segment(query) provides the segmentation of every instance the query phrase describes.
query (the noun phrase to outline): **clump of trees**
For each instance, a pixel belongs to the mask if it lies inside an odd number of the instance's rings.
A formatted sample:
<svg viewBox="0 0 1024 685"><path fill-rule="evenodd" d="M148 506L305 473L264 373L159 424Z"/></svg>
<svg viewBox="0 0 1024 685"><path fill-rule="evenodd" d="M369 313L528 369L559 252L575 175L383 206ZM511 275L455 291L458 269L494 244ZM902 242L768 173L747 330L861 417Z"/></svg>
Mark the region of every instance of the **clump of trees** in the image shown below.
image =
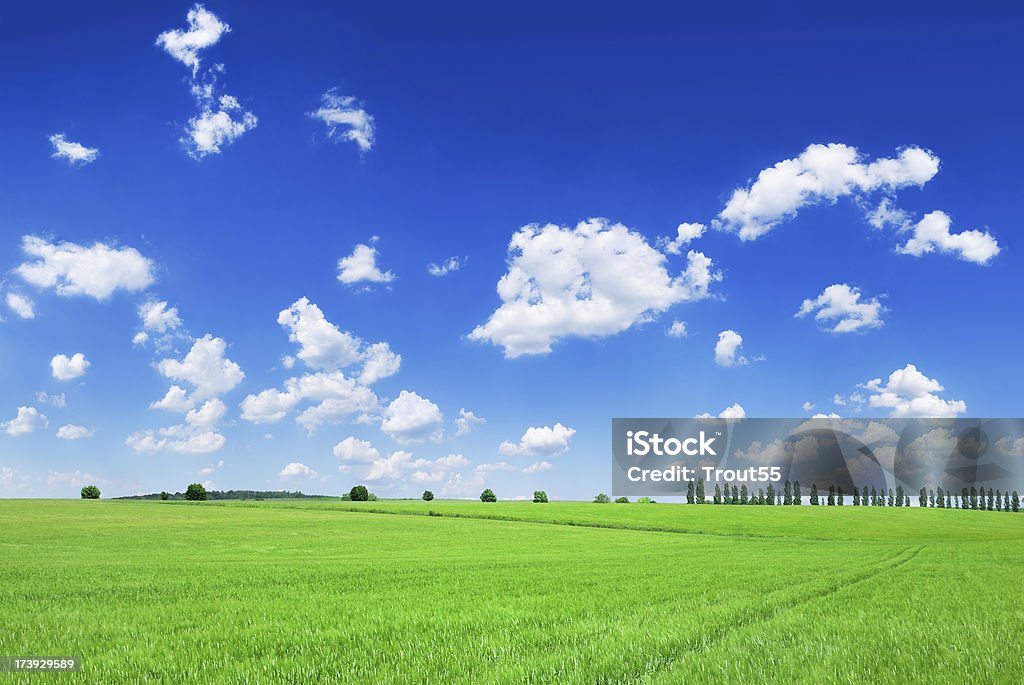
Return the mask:
<svg viewBox="0 0 1024 685"><path fill-rule="evenodd" d="M425 490L421 496L424 501L432 501L434 498L434 494L429 490Z"/></svg>
<svg viewBox="0 0 1024 685"><path fill-rule="evenodd" d="M615 499L615 503L629 503L629 499L630 498L622 496L624 497L619 497Z"/></svg>
<svg viewBox="0 0 1024 685"><path fill-rule="evenodd" d="M533 492L533 503L548 503L548 497L545 491L541 490Z"/></svg>
<svg viewBox="0 0 1024 685"><path fill-rule="evenodd" d="M596 495L593 501L595 503L611 503L611 498L606 494L602 492Z"/></svg>
<svg viewBox="0 0 1024 685"><path fill-rule="evenodd" d="M352 487L349 493L349 499L352 501L369 501L370 494L367 488L363 485L357 485Z"/></svg>
<svg viewBox="0 0 1024 685"><path fill-rule="evenodd" d="M204 501L208 498L206 489L201 483L193 483L187 486L185 494L185 499L191 501Z"/></svg>
<svg viewBox="0 0 1024 685"><path fill-rule="evenodd" d="M81 490L81 499L99 499L101 495L100 489L95 485L86 485Z"/></svg>
<svg viewBox="0 0 1024 685"><path fill-rule="evenodd" d="M497 498L494 492L490 488L486 488L481 494L479 499L483 502L497 502Z"/></svg>

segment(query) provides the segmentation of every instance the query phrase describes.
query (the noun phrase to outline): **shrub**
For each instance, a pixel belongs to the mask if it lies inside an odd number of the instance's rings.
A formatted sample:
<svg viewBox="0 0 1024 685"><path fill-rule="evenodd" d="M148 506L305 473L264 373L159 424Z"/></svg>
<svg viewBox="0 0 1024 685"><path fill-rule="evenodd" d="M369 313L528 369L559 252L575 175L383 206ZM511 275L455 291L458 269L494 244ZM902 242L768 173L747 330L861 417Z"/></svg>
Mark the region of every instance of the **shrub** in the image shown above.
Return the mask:
<svg viewBox="0 0 1024 685"><path fill-rule="evenodd" d="M372 492L368 494L367 501L378 501L378 497L373 493Z"/></svg>
<svg viewBox="0 0 1024 685"><path fill-rule="evenodd" d="M432 501L434 498L434 494L429 490L425 490L422 495L422 499L425 501Z"/></svg>
<svg viewBox="0 0 1024 685"><path fill-rule="evenodd" d="M657 502L653 499L649 497L642 497L637 500L637 503L650 503L652 504Z"/></svg>
<svg viewBox="0 0 1024 685"><path fill-rule="evenodd" d="M481 494L479 499L483 502L496 502L497 498L494 492L490 488L486 488Z"/></svg>
<svg viewBox="0 0 1024 685"><path fill-rule="evenodd" d="M207 492L204 486L199 483L192 483L187 488L185 494L186 500L195 501L203 501L207 500Z"/></svg>
<svg viewBox="0 0 1024 685"><path fill-rule="evenodd" d="M100 491L98 487L94 485L86 485L81 490L81 499L100 499Z"/></svg>
<svg viewBox="0 0 1024 685"><path fill-rule="evenodd" d="M595 496L593 503L610 503L611 499L608 495L602 492Z"/></svg>
<svg viewBox="0 0 1024 685"><path fill-rule="evenodd" d="M160 494L160 500L161 500L165 501L170 499L170 495L166 491L162 491Z"/></svg>
<svg viewBox="0 0 1024 685"><path fill-rule="evenodd" d="M538 491L534 491L533 496L533 503L548 503L548 497L545 491L540 490Z"/></svg>
<svg viewBox="0 0 1024 685"><path fill-rule="evenodd" d="M368 489L363 485L358 485L351 488L349 493L351 501L369 501L369 497L370 497Z"/></svg>
<svg viewBox="0 0 1024 685"><path fill-rule="evenodd" d="M628 497L623 497L615 498L615 503L629 503L629 501Z"/></svg>

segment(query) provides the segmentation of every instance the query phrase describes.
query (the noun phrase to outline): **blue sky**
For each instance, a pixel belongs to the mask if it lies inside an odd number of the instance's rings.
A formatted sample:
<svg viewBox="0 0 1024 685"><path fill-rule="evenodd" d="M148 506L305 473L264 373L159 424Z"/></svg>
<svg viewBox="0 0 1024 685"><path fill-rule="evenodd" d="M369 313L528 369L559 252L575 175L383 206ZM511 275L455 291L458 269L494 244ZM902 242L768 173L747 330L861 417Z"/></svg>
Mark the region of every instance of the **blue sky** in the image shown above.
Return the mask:
<svg viewBox="0 0 1024 685"><path fill-rule="evenodd" d="M11 5L2 12L11 31L0 46L0 77L8 103L0 111L0 269L0 422L0 496L74 496L84 482L97 482L106 495L182 489L188 484L337 493L363 481L380 494L474 496L486 485L509 499L543 488L554 498L588 498L610 487L610 418L620 416L691 416L703 413L759 416L1019 415L1021 321L1013 304L1024 295L1016 240L1024 102L1018 88L1021 16L980 4L952 12L930 5L829 10L811 4L713 10L566 2L497 8L429 5L161 3ZM455 258L459 268L437 277L427 267ZM174 408L151 407L179 386ZM460 409L481 419L459 427Z"/></svg>

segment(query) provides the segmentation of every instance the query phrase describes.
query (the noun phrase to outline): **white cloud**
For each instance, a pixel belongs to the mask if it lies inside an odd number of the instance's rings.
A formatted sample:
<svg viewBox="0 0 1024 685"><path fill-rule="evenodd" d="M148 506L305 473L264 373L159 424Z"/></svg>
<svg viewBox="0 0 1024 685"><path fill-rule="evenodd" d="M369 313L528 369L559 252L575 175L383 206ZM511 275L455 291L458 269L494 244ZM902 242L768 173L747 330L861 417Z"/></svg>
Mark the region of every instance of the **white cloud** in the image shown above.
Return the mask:
<svg viewBox="0 0 1024 685"><path fill-rule="evenodd" d="M12 292L8 292L5 297L5 301L8 307L18 316L23 319L35 319L34 303L31 299L21 294Z"/></svg>
<svg viewBox="0 0 1024 685"><path fill-rule="evenodd" d="M47 485L51 488L62 486L66 486L72 488L80 488L86 485L101 484L107 482L103 479L88 473L84 473L78 469L72 472L61 472L49 471L47 479Z"/></svg>
<svg viewBox="0 0 1024 685"><path fill-rule="evenodd" d="M363 363L363 368L358 381L365 385L369 385L380 379L391 376L398 372L401 364L401 356L391 351L389 344L385 342L379 342L367 347L361 356Z"/></svg>
<svg viewBox="0 0 1024 685"><path fill-rule="evenodd" d="M913 235L904 245L898 248L898 252L919 257L937 250L944 253L952 253L962 260L982 265L986 264L1001 251L996 239L989 233L976 230L966 230L955 234L950 232L951 218L943 211L932 211L924 216L919 222L912 227Z"/></svg>
<svg viewBox="0 0 1024 685"><path fill-rule="evenodd" d="M484 418L476 416L473 411L468 411L460 407L459 416L455 421L457 429L456 436L460 436L470 433L476 425L481 425L487 423Z"/></svg>
<svg viewBox="0 0 1024 685"><path fill-rule="evenodd" d="M160 429L156 432L147 430L134 433L126 439L126 444L138 453L152 453L162 451L167 451L184 454L203 454L215 452L222 448L226 442L226 438L221 434L213 430L199 430L187 425L178 425Z"/></svg>
<svg viewBox="0 0 1024 685"><path fill-rule="evenodd" d="M318 306L310 302L306 297L302 297L286 309L280 312L277 320L279 324L289 330L289 340L299 345L298 358L311 368L322 369L337 369L346 367L359 359L361 340L349 333L340 331L337 326L327 320Z"/></svg>
<svg viewBox="0 0 1024 685"><path fill-rule="evenodd" d="M531 427L526 430L518 444L507 441L502 442L499 447L499 453L511 456L551 456L564 453L568 450L571 439L577 431L557 423L552 427L547 426L537 427Z"/></svg>
<svg viewBox="0 0 1024 685"><path fill-rule="evenodd" d="M328 128L328 137L336 141L345 141L354 142L362 152L369 151L373 147L375 131L374 119L354 97L338 95L334 88L322 94L322 105L315 111L308 115L325 123Z"/></svg>
<svg viewBox="0 0 1024 685"><path fill-rule="evenodd" d="M339 260L337 265L338 271L337 280L348 285L364 282L375 283L391 283L395 277L391 271L381 271L378 267L376 261L378 253L375 247L360 243L355 246L352 254Z"/></svg>
<svg viewBox="0 0 1024 685"><path fill-rule="evenodd" d="M906 230L911 224L911 218L908 212L894 206L890 198L884 197L874 209L868 213L867 218L870 225L877 229L893 228L900 231Z"/></svg>
<svg viewBox="0 0 1024 685"><path fill-rule="evenodd" d="M163 398L150 404L150 408L155 409L161 409L174 412L186 412L194 406L195 401L189 397L187 391L179 385L172 385L168 390Z"/></svg>
<svg viewBox="0 0 1024 685"><path fill-rule="evenodd" d="M441 277L453 272L458 271L463 265L465 260L458 257L453 256L440 264L432 263L428 265L427 270L430 275L436 277Z"/></svg>
<svg viewBox="0 0 1024 685"><path fill-rule="evenodd" d="M179 328L182 323L177 307L169 307L167 302L154 300L143 303L139 308L138 313L144 330L163 334Z"/></svg>
<svg viewBox="0 0 1024 685"><path fill-rule="evenodd" d="M503 346L507 359L529 354L548 354L554 342L567 337L595 338L616 334L648 321L675 304L707 297L710 284L721 279L721 274L712 269L712 261L700 252L689 251L686 271L673 277L666 269L666 256L649 245L644 237L621 224L609 224L605 219L590 219L574 227L527 225L514 234L509 245L508 271L498 282L497 291L502 303L486 322L473 330L468 338Z"/></svg>
<svg viewBox="0 0 1024 685"><path fill-rule="evenodd" d="M16 437L31 433L38 429L46 428L48 425L48 420L46 416L42 414L34 407L22 406L18 408L16 417L0 424L7 434Z"/></svg>
<svg viewBox="0 0 1024 685"><path fill-rule="evenodd" d="M666 332L666 335L670 337L681 338L687 337L688 334L686 322L675 319Z"/></svg>
<svg viewBox="0 0 1024 685"><path fill-rule="evenodd" d="M995 443L995 449L1005 456L1018 457L1024 456L1024 438L1019 438L1012 441L1007 437L1000 437Z"/></svg>
<svg viewBox="0 0 1024 685"><path fill-rule="evenodd" d="M200 113L189 120L186 132L188 137L181 140L189 147L189 154L198 160L210 154L220 154L222 146L230 145L247 132L258 126L258 118L251 112L242 108L235 96L223 95L216 99L204 101Z"/></svg>
<svg viewBox="0 0 1024 685"><path fill-rule="evenodd" d="M333 449L334 456L344 462L363 463L369 463L381 458L380 452L368 441L363 440L350 436L335 445Z"/></svg>
<svg viewBox="0 0 1024 685"><path fill-rule="evenodd" d="M132 247L118 248L98 241L88 248L71 242L52 243L37 236L27 235L22 238L22 251L36 260L24 262L15 269L16 273L27 282L41 288L52 288L61 296L86 295L103 301L119 288L133 293L144 289L154 282L153 263Z"/></svg>
<svg viewBox="0 0 1024 685"><path fill-rule="evenodd" d="M208 334L194 341L191 349L181 361L171 358L161 360L157 365L158 372L172 380L188 382L195 387L194 396L197 400L219 395L229 391L238 385L243 379L245 375L237 364L224 356L227 344L223 339Z"/></svg>
<svg viewBox="0 0 1024 685"><path fill-rule="evenodd" d="M738 403L734 403L721 411L716 417L722 419L742 419L746 417L745 409ZM694 417L697 418L717 418L710 413L702 413Z"/></svg>
<svg viewBox="0 0 1024 685"><path fill-rule="evenodd" d="M92 437L95 432L93 429L79 425L67 424L59 427L56 436L61 439L70 440L75 440Z"/></svg>
<svg viewBox="0 0 1024 685"><path fill-rule="evenodd" d="M897 158L882 158L870 163L864 163L862 154L854 147L834 143L826 145L811 144L796 158L784 160L760 172L756 180L747 188L737 188L714 223L715 227L737 233L742 240L754 240L769 232L781 222L794 216L800 208L822 202L834 202L842 197L879 190L889 191L908 186L922 186L939 172L939 158L930 152L916 147L903 148Z"/></svg>
<svg viewBox="0 0 1024 685"><path fill-rule="evenodd" d="M132 341L132 345L142 345L146 343L149 339L149 335L144 331L139 331L133 336Z"/></svg>
<svg viewBox="0 0 1024 685"><path fill-rule="evenodd" d="M53 145L54 151L51 157L57 159L65 159L71 164L79 164L83 165L93 162L99 155L99 150L95 148L89 148L77 142L67 140L65 134L61 133L57 133L49 136L49 141Z"/></svg>
<svg viewBox="0 0 1024 685"><path fill-rule="evenodd" d="M412 391L402 390L399 395L384 409L381 430L399 442L416 442L426 440L439 440L443 433L442 429L443 415L436 404Z"/></svg>
<svg viewBox="0 0 1024 685"><path fill-rule="evenodd" d="M739 350L742 347L743 337L734 330L726 330L720 332L714 349L715 357L715 361L719 366L728 367L739 366L749 363L746 357L738 354Z"/></svg>
<svg viewBox="0 0 1024 685"><path fill-rule="evenodd" d="M830 325L829 331L835 333L855 332L883 326L882 314L886 310L877 298L863 298L860 290L847 284L836 284L828 286L816 299L805 299L795 316L804 317L813 312L816 322Z"/></svg>
<svg viewBox="0 0 1024 685"><path fill-rule="evenodd" d="M274 423L281 420L304 400L314 400L320 403L305 409L296 420L311 433L321 424L335 423L346 417L356 413L367 414L379 410L378 399L372 390L347 377L340 371L335 372L309 374L288 379L285 383L284 390L270 389L246 397L241 404L242 418L255 423Z"/></svg>
<svg viewBox="0 0 1024 685"><path fill-rule="evenodd" d="M816 405L808 401L805 401L802 406L803 411L807 412L811 411L816 408L815 407Z"/></svg>
<svg viewBox="0 0 1024 685"><path fill-rule="evenodd" d="M550 470L554 467L550 462L544 461L536 462L522 469L522 473L527 474L532 474Z"/></svg>
<svg viewBox="0 0 1024 685"><path fill-rule="evenodd" d="M448 455L435 459L434 464L444 468L459 468L468 466L470 462L461 454L448 454Z"/></svg>
<svg viewBox="0 0 1024 685"><path fill-rule="evenodd" d="M231 31L230 27L198 2L187 13L188 28L184 30L174 29L165 31L158 36L156 43L177 60L190 67L194 76L198 71L200 63L199 52L217 43L223 34Z"/></svg>
<svg viewBox="0 0 1024 685"><path fill-rule="evenodd" d="M932 417L939 418L954 417L967 411L967 404L961 400L944 400L936 394L945 389L937 379L927 377L912 364L908 364L902 369L898 369L890 374L885 385L879 377L869 381L862 386L873 393L867 398L870 407L891 409L890 416L895 418L914 417Z"/></svg>
<svg viewBox="0 0 1024 685"><path fill-rule="evenodd" d="M392 453L389 457L376 460L371 464L365 478L372 481L374 480L389 479L393 480L401 478L404 472L411 468L415 468L418 463L425 460L412 460L413 453L407 451L399 450Z"/></svg>
<svg viewBox="0 0 1024 685"><path fill-rule="evenodd" d="M666 239L659 240L659 245L667 252L671 254L680 254L682 248L703 235L706 229L706 225L699 223L680 223L677 228L677 234L675 238L670 240Z"/></svg>
<svg viewBox="0 0 1024 685"><path fill-rule="evenodd" d="M50 404L55 407L62 408L66 406L66 396L64 393L56 394L50 394L44 391L40 391L36 393L37 401L43 404Z"/></svg>
<svg viewBox="0 0 1024 685"><path fill-rule="evenodd" d="M212 465L208 465L204 467L199 470L198 475L203 476L208 476L213 474L225 464L224 460L219 460L216 464Z"/></svg>
<svg viewBox="0 0 1024 685"><path fill-rule="evenodd" d="M59 354L52 357L50 363L52 375L55 379L62 380L71 380L80 377L85 374L91 364L85 357L83 353L79 352L69 357L63 354Z"/></svg>
<svg viewBox="0 0 1024 685"><path fill-rule="evenodd" d="M316 477L318 473L304 464L297 462L291 462L280 471L279 476L282 480L291 479L311 479Z"/></svg>
<svg viewBox="0 0 1024 685"><path fill-rule="evenodd" d="M227 409L226 405L219 399L214 398L206 401L200 408L190 410L186 415L186 422L191 425L202 428L209 428L215 426L223 418L226 413Z"/></svg>

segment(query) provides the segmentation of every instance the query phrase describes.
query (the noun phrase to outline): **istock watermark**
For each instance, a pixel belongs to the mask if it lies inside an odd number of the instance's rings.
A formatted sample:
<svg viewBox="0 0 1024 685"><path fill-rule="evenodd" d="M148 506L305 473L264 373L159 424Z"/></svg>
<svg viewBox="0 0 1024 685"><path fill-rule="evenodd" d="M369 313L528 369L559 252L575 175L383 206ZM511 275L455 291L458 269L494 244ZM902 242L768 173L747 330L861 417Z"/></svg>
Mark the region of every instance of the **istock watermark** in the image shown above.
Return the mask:
<svg viewBox="0 0 1024 685"><path fill-rule="evenodd" d="M731 484L763 485L794 481L826 488L832 485L850 494L854 487L894 488L902 485L905 491L937 487L955 493L977 485L1007 491L1024 490L1024 419L947 419L799 418L777 419L651 418L621 418L612 420L612 478L614 495L685 495L693 482L702 481L709 486Z"/></svg>

